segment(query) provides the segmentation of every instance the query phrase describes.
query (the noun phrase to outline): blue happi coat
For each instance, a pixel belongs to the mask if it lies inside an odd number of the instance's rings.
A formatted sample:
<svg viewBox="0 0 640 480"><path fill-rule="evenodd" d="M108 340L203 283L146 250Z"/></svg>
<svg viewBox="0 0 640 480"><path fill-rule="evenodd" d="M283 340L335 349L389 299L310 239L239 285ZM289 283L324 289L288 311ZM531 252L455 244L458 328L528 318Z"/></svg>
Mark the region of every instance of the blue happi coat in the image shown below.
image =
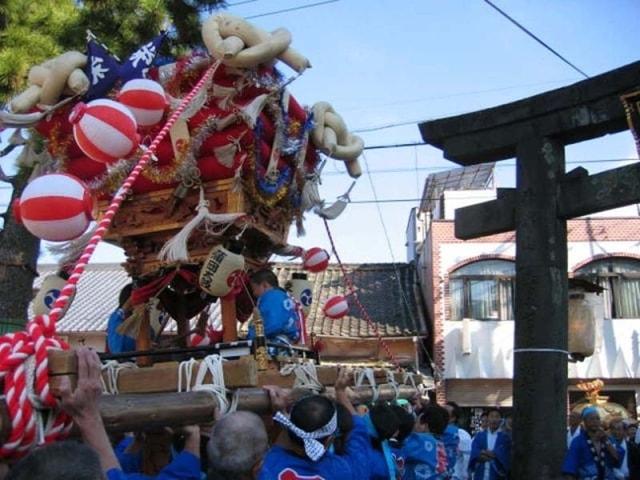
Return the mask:
<svg viewBox="0 0 640 480"><path fill-rule="evenodd" d="M266 338L272 340L281 335L287 337L288 341L293 342L297 342L300 336L300 321L299 314L294 301L285 290L278 288L272 288L261 295L258 299L257 306L263 320L265 335ZM251 325L248 331L248 339L255 339L255 327Z"/></svg>
<svg viewBox="0 0 640 480"><path fill-rule="evenodd" d="M562 470L563 474L571 475L581 480L598 480L598 469L587 441L588 437L586 431L582 430L580 434L573 440L564 460ZM624 451L621 447L615 446L618 453L618 460L615 460L605 449L605 467L604 478L607 480L613 480L617 477L613 474L613 469L619 467L624 456Z"/></svg>
<svg viewBox="0 0 640 480"><path fill-rule="evenodd" d="M331 452L327 452L316 462L289 451L278 445L273 446L266 455L262 469L259 476L259 480L358 480L370 478L370 464L366 461L369 445L369 437L366 424L360 416L353 416L354 425L347 439L345 455L337 455Z"/></svg>
<svg viewBox="0 0 640 480"><path fill-rule="evenodd" d="M444 443L433 435L429 433L417 433L413 432L405 441L402 451L405 463L404 468L403 480L443 480L447 478L447 457Z"/></svg>
<svg viewBox="0 0 640 480"><path fill-rule="evenodd" d="M493 480L506 478L510 469L511 441L510 437L506 434L502 432L497 432L497 436L493 451L497 458L490 460L489 479L485 479L485 467L487 462L480 461L479 457L482 450L488 449L487 438L487 430L478 433L474 438L472 442L471 452L469 466L472 480Z"/></svg>
<svg viewBox="0 0 640 480"><path fill-rule="evenodd" d="M107 480L201 480L202 476L200 469L200 459L191 453L183 451L176 456L168 466L164 467L156 476L149 476L138 473L126 473L119 469L111 469L106 473Z"/></svg>
<svg viewBox="0 0 640 480"><path fill-rule="evenodd" d="M449 478L453 477L458 456L459 438L458 427L449 423L441 437L444 445L447 457L447 472Z"/></svg>

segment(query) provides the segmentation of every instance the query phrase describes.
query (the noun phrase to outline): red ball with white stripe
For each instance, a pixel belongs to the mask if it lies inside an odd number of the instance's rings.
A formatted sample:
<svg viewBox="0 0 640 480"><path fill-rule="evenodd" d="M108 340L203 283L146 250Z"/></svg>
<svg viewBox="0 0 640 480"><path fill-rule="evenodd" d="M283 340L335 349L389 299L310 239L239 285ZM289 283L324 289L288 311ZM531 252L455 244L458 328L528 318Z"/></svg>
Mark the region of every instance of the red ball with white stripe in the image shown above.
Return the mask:
<svg viewBox="0 0 640 480"><path fill-rule="evenodd" d="M135 151L139 143L139 137L137 133L137 123L131 111L125 106L117 102L106 99L98 99L87 104L81 103L77 104L70 115L69 120L73 125L73 132L76 143L85 154L92 159L99 162L110 164L129 156Z"/></svg>
<svg viewBox="0 0 640 480"><path fill-rule="evenodd" d="M303 267L304 269L313 273L323 272L328 266L330 257L329 253L325 250L321 248L317 247L313 247L305 252L303 260Z"/></svg>
<svg viewBox="0 0 640 480"><path fill-rule="evenodd" d="M328 317L332 319L338 319L344 317L349 311L349 305L345 297L340 295L331 297L327 300L323 308L324 314Z"/></svg>
<svg viewBox="0 0 640 480"><path fill-rule="evenodd" d="M90 192L83 182L68 174L49 174L38 177L30 182L24 190L19 200L14 201L13 212L16 219L23 224L28 231L40 239L51 241L69 241L81 236L87 229L93 218L93 212L94 202Z"/></svg>
<svg viewBox="0 0 640 480"><path fill-rule="evenodd" d="M125 83L119 93L117 98L119 102L123 104L133 113L138 125L147 127L152 126L160 122L168 105L165 93L163 87L158 83L152 80L146 79L134 79Z"/></svg>

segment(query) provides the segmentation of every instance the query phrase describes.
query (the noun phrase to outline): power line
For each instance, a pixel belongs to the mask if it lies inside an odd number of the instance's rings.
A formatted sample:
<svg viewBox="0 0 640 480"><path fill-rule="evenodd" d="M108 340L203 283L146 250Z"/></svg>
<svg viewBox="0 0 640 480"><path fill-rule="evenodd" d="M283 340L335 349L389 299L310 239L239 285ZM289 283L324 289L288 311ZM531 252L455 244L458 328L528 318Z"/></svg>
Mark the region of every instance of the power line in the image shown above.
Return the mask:
<svg viewBox="0 0 640 480"><path fill-rule="evenodd" d="M242 1L235 2L233 3L227 4L228 7L237 6L245 4L257 2L259 0L244 0Z"/></svg>
<svg viewBox="0 0 640 480"><path fill-rule="evenodd" d="M284 13L300 10L311 8L337 2L341 0L325 0L325 1L293 7L276 11L268 12L260 14L245 17L245 19L251 19Z"/></svg>
<svg viewBox="0 0 640 480"><path fill-rule="evenodd" d="M429 119L420 119L416 120L406 121L401 122L384 124L368 127L360 128L353 130L353 133L363 133L370 132L402 126L411 125L416 125L423 122L427 121ZM465 113L467 113L467 111L441 115L444 116L443 117Z"/></svg>
<svg viewBox="0 0 640 480"><path fill-rule="evenodd" d="M424 146L428 145L427 143L423 142L414 142L412 143L393 144L387 145L379 145L365 146L364 149L365 150L386 149L389 148L402 148L409 147Z"/></svg>
<svg viewBox="0 0 640 480"><path fill-rule="evenodd" d="M479 90L446 94L434 96L400 100L386 103L374 104L370 104L360 107L344 108L340 111L356 111L400 105L418 103L418 102L438 100L488 93L492 93L521 88L527 88L551 84L564 83L575 79L563 79L561 80L553 80L542 82L523 84Z"/></svg>
<svg viewBox="0 0 640 480"><path fill-rule="evenodd" d="M429 171L434 172L450 170L452 167L444 165L446 166L420 167L416 168L412 167L402 167L390 169L383 169L371 170L370 173L375 174L401 173L405 172L424 171ZM585 160L579 161L580 160L566 162L567 165L598 164L601 163L637 162L638 158L620 158L618 159ZM515 167L515 163L500 162L495 165L494 168L511 168ZM332 172L323 172L322 176L332 176L343 175L345 172L337 171Z"/></svg>
<svg viewBox="0 0 640 480"><path fill-rule="evenodd" d="M586 78L591 78L585 72L576 66L541 39L501 9L490 0L484 0L485 2L497 11L524 32L561 60L566 64Z"/></svg>

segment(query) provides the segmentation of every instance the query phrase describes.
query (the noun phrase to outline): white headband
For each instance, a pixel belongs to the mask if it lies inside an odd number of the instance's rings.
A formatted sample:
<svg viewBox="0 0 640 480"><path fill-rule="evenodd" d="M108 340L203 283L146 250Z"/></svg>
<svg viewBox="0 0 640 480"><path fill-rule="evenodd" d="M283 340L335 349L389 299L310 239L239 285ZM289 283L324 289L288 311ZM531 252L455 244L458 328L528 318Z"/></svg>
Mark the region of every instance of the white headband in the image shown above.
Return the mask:
<svg viewBox="0 0 640 480"><path fill-rule="evenodd" d="M315 462L323 456L326 450L323 444L316 439L320 438L324 438L335 433L337 426L337 411L327 424L319 429L311 432L307 432L294 425L288 417L281 412L277 412L273 419L288 429L304 442L304 446L305 452L310 459Z"/></svg>

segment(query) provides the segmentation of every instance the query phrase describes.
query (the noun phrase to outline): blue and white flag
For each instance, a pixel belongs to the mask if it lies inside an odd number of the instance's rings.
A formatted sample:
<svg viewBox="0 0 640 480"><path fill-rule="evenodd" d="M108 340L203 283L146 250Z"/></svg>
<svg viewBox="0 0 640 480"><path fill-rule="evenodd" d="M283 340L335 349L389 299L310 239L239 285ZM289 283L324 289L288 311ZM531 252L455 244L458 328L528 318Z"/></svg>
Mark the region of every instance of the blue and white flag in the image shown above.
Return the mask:
<svg viewBox="0 0 640 480"><path fill-rule="evenodd" d="M90 81L90 87L84 98L88 101L103 97L120 81L124 83L131 79L146 78L149 69L152 65L162 43L165 37L164 31L131 54L125 62L121 64L118 58L110 52L104 44L99 43L93 35L89 33L87 48L87 64L85 68L85 73Z"/></svg>

